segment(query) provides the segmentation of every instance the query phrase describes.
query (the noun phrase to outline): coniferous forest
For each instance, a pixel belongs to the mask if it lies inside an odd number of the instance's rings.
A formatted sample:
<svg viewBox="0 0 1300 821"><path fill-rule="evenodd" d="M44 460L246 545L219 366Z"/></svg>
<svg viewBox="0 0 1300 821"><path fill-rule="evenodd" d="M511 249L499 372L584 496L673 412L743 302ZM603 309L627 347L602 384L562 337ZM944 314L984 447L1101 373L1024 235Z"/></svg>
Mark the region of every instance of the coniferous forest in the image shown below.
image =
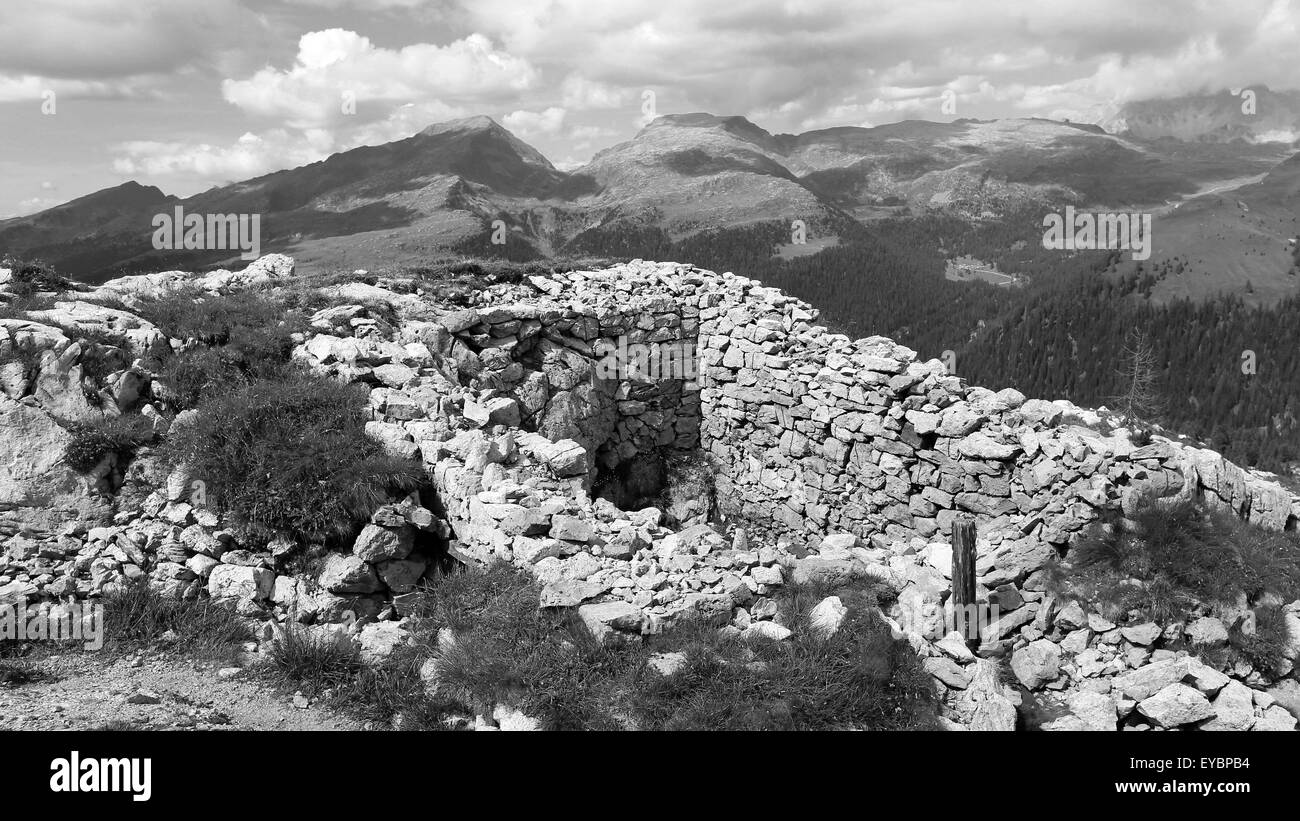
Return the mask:
<svg viewBox="0 0 1300 821"><path fill-rule="evenodd" d="M789 226L777 223L707 232L675 242L657 229L595 229L577 237L566 251L681 261L720 271L731 270L786 290L819 308L826 326L854 337L887 335L932 359L952 350L957 372L971 383L992 388L1013 387L1032 397L1068 399L1086 407L1105 405L1120 389L1125 342L1133 331L1143 331L1155 351L1157 387L1164 401L1160 421L1167 430L1189 435L1242 464L1285 473L1300 457L1300 296L1269 307L1249 306L1233 294L1202 302L1179 300L1157 305L1147 298L1162 269L1117 274L1118 252L1061 252L1041 248L1041 224L1031 213L983 223L942 216L887 220L863 226L846 221L835 228L842 241L813 255L783 260L773 252L790 238ZM966 254L1028 279L1023 288L944 279L945 259Z"/></svg>

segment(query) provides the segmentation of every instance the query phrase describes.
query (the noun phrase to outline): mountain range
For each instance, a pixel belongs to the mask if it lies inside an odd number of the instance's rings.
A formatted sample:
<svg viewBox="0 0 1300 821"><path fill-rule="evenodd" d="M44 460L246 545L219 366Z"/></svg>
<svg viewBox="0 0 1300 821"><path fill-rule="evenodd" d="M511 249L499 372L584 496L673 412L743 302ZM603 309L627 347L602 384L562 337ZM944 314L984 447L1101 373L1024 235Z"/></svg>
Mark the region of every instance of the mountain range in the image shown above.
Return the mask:
<svg viewBox="0 0 1300 821"><path fill-rule="evenodd" d="M1181 273L1163 277L1154 296L1203 296L1228 288L1271 299L1295 291L1292 251L1298 217L1296 144L1273 138L1300 122L1296 95L1274 94L1256 101L1269 116L1250 126L1231 127L1230 109L1240 98L1225 94L1128 106L1101 126L1039 119L907 121L872 128L838 127L795 134L772 134L742 117L698 113L661 116L627 141L606 149L567 173L487 116L436 124L407 139L338 153L318 162L215 188L183 199L131 181L31 215L0 221L0 252L43 259L73 277L93 283L125 272L234 264L237 251L157 251L152 243L154 216L180 207L188 214L261 214L261 250L291 253L303 268L402 266L457 252L525 259L559 256L604 237L650 231L675 241L707 231L802 219L808 227L809 251L824 248L876 220L943 214L978 223L1072 206L1155 212L1155 252L1148 266L1180 259ZM507 227L504 247L490 242L496 219Z"/></svg>

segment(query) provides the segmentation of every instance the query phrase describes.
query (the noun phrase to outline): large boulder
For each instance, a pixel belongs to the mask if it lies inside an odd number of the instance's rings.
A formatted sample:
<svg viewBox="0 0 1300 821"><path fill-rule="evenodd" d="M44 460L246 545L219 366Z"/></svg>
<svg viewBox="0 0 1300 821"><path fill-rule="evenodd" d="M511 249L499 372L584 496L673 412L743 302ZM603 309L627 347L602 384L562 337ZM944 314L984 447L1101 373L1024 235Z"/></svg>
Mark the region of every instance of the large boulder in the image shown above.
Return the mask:
<svg viewBox="0 0 1300 821"><path fill-rule="evenodd" d="M53 531L70 521L94 523L109 515L108 500L94 492L88 480L69 469L63 460L63 451L72 436L40 408L0 396L0 517L20 527L31 527L37 530Z"/></svg>
<svg viewBox="0 0 1300 821"><path fill-rule="evenodd" d="M374 524L367 524L355 540L352 550L353 554L365 562L374 563L397 559L404 559L411 553L414 543L414 528L404 525L399 527L389 528Z"/></svg>
<svg viewBox="0 0 1300 821"><path fill-rule="evenodd" d="M218 564L210 568L207 585L208 592L214 598L230 598L255 601L262 601L271 597L275 582L275 574L265 568L222 564Z"/></svg>
<svg viewBox="0 0 1300 821"><path fill-rule="evenodd" d="M644 621L644 615L641 609L629 603L620 601L612 601L602 603L582 605L578 609L578 614L589 631L599 642L604 643L617 639L621 634L632 634L639 635Z"/></svg>
<svg viewBox="0 0 1300 821"><path fill-rule="evenodd" d="M1240 731L1249 730L1255 723L1252 689L1235 680L1225 685L1212 702L1214 717L1200 726L1201 730L1220 731Z"/></svg>
<svg viewBox="0 0 1300 821"><path fill-rule="evenodd" d="M1061 654L1059 646L1047 639L1039 639L1015 651L1012 656L1011 667L1016 677L1027 689L1034 690L1055 679L1060 674Z"/></svg>
<svg viewBox="0 0 1300 821"><path fill-rule="evenodd" d="M1214 709L1205 695L1198 690L1181 683L1172 683L1138 703L1137 711L1160 726L1167 728L1172 728L1195 723L1214 716Z"/></svg>
<svg viewBox="0 0 1300 821"><path fill-rule="evenodd" d="M363 594L377 592L383 588L383 584L376 573L375 568L357 556L346 556L332 552L328 557L318 580L321 587L334 594L353 593Z"/></svg>

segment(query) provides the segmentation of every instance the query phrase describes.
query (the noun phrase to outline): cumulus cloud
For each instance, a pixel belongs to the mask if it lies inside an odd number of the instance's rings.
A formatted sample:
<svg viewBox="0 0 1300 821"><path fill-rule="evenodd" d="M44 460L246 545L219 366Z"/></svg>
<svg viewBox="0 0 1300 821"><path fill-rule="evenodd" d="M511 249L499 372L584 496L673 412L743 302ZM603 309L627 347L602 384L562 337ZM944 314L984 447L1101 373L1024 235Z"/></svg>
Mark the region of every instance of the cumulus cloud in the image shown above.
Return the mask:
<svg viewBox="0 0 1300 821"><path fill-rule="evenodd" d="M1278 58L1295 50L1298 12L1289 0L1243 0L1233 5L1187 4L1179 0L1097 0L1087 6L1009 0L994 10L962 0L866 0L862 2L758 0L736 7L699 4L693 0L585 0L531 5L522 12L509 0L460 0L469 24L548 72L576 78L565 105L577 111L585 82L617 90L620 104L634 104L642 87L657 91L660 111L785 112L766 126L778 130L815 124L851 124L919 116L940 119L941 91L953 88L963 115L1043 114L1154 95L1171 96L1251 83L1300 88L1300 62Z"/></svg>
<svg viewBox="0 0 1300 821"><path fill-rule="evenodd" d="M563 105L566 109L576 110L605 109L615 108L624 104L629 95L627 90L619 89L607 84L590 80L576 74L571 74L566 77L561 86Z"/></svg>
<svg viewBox="0 0 1300 821"><path fill-rule="evenodd" d="M115 169L162 178L175 173L219 183L323 158L330 152L407 137L435 121L487 113L564 164L644 123L643 94L655 94L655 114L692 111L745 115L774 132L852 125L876 125L907 118L1042 116L1097 121L1125 101L1247 86L1300 89L1300 61L1289 59L1300 39L1300 11L1295 0L1238 0L1234 4L1188 3L1183 0L1095 0L1085 7L1037 0L1004 0L995 8L962 0L752 0L743 4L702 4L695 0L439 0L142 0L109 8L97 0L0 0L0 103L38 100L47 89L69 97L119 96L141 106L165 76L205 114L225 108L222 138L191 139L195 124L149 119L148 142L124 143L114 151Z"/></svg>
<svg viewBox="0 0 1300 821"><path fill-rule="evenodd" d="M52 103L57 114L59 99L102 98L125 98L133 95L133 85L127 82L113 81L58 80L32 75L10 76L0 74L0 103L36 101Z"/></svg>
<svg viewBox="0 0 1300 821"><path fill-rule="evenodd" d="M322 159L330 153L335 143L334 138L328 131L317 129L300 132L276 129L261 134L245 133L232 145L191 144L182 142L128 141L117 147L118 154L113 163L114 172L126 175L150 177L163 176L178 176L196 178L215 182L245 179L288 167L302 165Z"/></svg>
<svg viewBox="0 0 1300 821"><path fill-rule="evenodd" d="M379 145L412 136L432 123L464 117L473 112L436 102L400 105L382 120L360 123L350 128L325 129L315 128L302 130L278 128L258 133L248 132L227 145L178 141L128 141L114 147L113 169L116 173L147 178L187 178L207 186L245 179L322 160L332 154L365 145Z"/></svg>
<svg viewBox="0 0 1300 821"><path fill-rule="evenodd" d="M432 124L466 117L478 112L465 107L448 105L439 101L421 103L410 103L399 106L390 112L384 119L363 124L355 128L343 131L340 135L340 145L350 148L362 145L377 145L410 137Z"/></svg>
<svg viewBox="0 0 1300 821"><path fill-rule="evenodd" d="M555 134L562 128L566 112L563 108L551 107L543 111L537 112L518 110L504 116L503 123L505 127L525 140L533 138L543 134Z"/></svg>
<svg viewBox="0 0 1300 821"><path fill-rule="evenodd" d="M369 38L343 28L310 32L301 36L294 63L289 69L264 68L245 80L228 79L222 85L223 98L250 113L283 119L293 127L310 127L336 122L348 114L349 101L359 108L375 103L439 101L451 105L472 101L480 105L489 101L509 98L534 86L539 74L528 62L497 49L487 37L474 33L443 46L421 43L395 49L376 47Z"/></svg>

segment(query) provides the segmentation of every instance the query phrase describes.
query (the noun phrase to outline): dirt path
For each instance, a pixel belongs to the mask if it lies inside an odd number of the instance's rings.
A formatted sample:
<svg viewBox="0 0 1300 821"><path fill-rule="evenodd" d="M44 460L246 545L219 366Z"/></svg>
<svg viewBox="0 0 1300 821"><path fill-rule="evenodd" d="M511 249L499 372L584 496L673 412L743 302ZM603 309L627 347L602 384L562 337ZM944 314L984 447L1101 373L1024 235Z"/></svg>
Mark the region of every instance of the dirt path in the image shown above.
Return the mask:
<svg viewBox="0 0 1300 821"><path fill-rule="evenodd" d="M114 658L92 653L71 653L34 659L26 664L50 676L21 684L0 684L0 730L92 730L101 728L151 730L199 729L284 730L336 730L363 729L362 723L327 711L315 705L295 706L295 700L256 680L246 671L220 678L217 671L225 665L155 653Z"/></svg>

